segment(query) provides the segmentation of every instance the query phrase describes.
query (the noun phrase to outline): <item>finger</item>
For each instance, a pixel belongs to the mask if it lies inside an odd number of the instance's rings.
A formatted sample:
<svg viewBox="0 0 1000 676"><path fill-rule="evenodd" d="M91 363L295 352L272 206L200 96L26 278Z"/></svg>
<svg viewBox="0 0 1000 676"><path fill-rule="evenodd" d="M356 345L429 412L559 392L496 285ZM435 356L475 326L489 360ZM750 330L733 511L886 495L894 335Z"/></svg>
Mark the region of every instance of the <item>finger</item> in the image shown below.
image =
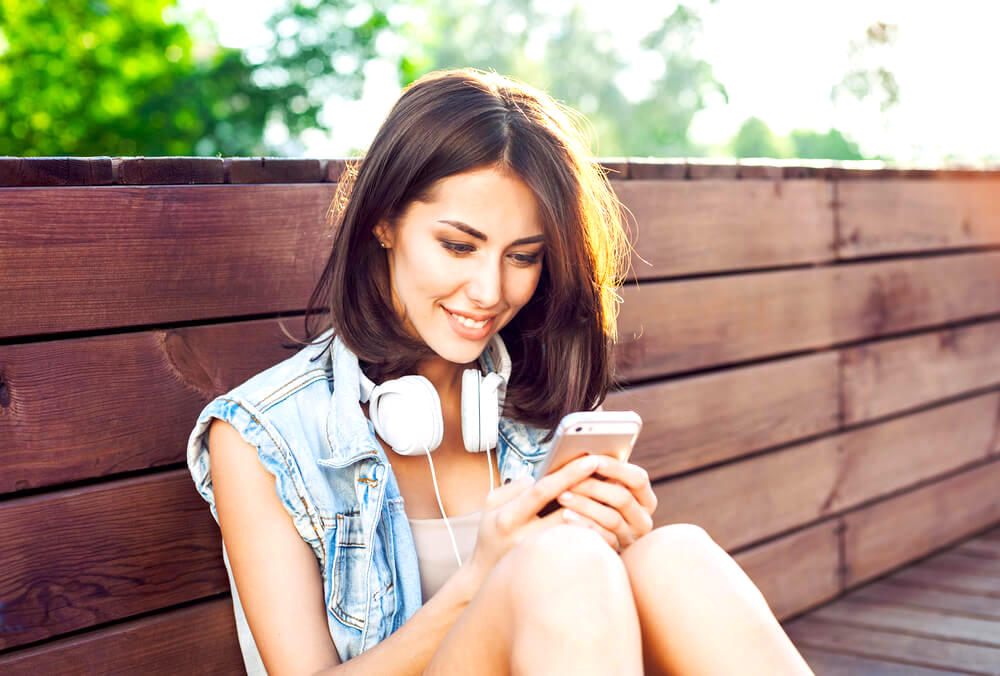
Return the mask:
<svg viewBox="0 0 1000 676"><path fill-rule="evenodd" d="M529 474L516 480L493 489L487 494L486 501L486 509L494 509L507 503L521 494L531 486L534 480Z"/></svg>
<svg viewBox="0 0 1000 676"><path fill-rule="evenodd" d="M657 505L657 499L651 485L648 472L638 465L622 462L610 457L600 457L599 466L596 473L604 477L618 482L628 489L633 495L639 504L651 515L655 510Z"/></svg>
<svg viewBox="0 0 1000 676"><path fill-rule="evenodd" d="M619 536L605 528L600 524L593 520L570 509L563 508L558 511L565 523L595 531L610 547L616 551L620 551L622 546Z"/></svg>
<svg viewBox="0 0 1000 676"><path fill-rule="evenodd" d="M620 551L620 544L617 536L590 519L565 508L561 508L543 517L535 520L524 529L524 533L530 533L566 524L587 528L596 532L611 547L617 551Z"/></svg>
<svg viewBox="0 0 1000 676"><path fill-rule="evenodd" d="M614 535L618 543L623 547L630 545L636 538L631 527L617 510L587 497L582 496L572 492L565 492L558 497L559 504L581 516L592 521Z"/></svg>
<svg viewBox="0 0 1000 676"><path fill-rule="evenodd" d="M536 518L537 513L549 502L553 500L560 494L593 473L598 464L596 456L583 456L568 463L560 469L537 480L532 485L503 508L502 522L505 527L510 528L522 525L531 519Z"/></svg>
<svg viewBox="0 0 1000 676"><path fill-rule="evenodd" d="M571 489L569 494L586 497L616 510L627 523L636 538L643 536L651 530L653 525L651 515L643 506L639 504L632 492L622 485L616 482L589 478L584 480Z"/></svg>

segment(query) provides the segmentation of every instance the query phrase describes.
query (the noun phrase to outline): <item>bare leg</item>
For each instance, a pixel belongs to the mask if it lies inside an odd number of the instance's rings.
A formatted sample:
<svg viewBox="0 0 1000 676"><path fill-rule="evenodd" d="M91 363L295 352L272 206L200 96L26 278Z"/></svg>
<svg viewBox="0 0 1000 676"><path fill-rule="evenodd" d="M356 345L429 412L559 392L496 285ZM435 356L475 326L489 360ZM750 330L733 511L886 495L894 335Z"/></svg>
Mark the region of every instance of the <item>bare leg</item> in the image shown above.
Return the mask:
<svg viewBox="0 0 1000 676"><path fill-rule="evenodd" d="M699 527L686 524L675 524L654 530L627 549L622 556L629 574L642 629L643 649L647 673L680 674L808 674L812 673L782 629L760 592L735 561Z"/></svg>
<svg viewBox="0 0 1000 676"><path fill-rule="evenodd" d="M642 674L639 626L628 577L621 559L593 532L577 527L559 526L527 538L499 562L445 638L428 667L427 674L475 673L480 674L534 673L557 674Z"/></svg>

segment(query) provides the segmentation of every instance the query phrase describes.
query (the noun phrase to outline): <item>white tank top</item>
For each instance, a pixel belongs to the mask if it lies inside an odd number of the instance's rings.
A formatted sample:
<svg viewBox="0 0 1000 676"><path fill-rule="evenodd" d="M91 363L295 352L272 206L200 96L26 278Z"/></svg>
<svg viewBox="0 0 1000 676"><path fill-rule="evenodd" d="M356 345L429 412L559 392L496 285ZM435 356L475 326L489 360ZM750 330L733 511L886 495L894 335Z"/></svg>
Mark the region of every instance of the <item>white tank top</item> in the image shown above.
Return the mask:
<svg viewBox="0 0 1000 676"><path fill-rule="evenodd" d="M458 566L444 520L444 519L408 519L413 537L418 561L423 602L427 602L457 570ZM482 510L449 519L462 561L466 561L473 552Z"/></svg>

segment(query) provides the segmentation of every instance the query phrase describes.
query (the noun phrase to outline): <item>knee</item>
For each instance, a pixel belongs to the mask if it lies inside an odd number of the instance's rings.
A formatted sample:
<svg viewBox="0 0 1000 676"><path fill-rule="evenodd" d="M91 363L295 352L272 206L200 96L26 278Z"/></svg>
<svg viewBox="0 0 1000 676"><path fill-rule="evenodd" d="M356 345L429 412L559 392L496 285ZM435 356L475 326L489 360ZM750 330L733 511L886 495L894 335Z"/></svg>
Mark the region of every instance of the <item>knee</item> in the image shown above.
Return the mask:
<svg viewBox="0 0 1000 676"><path fill-rule="evenodd" d="M507 556L509 586L508 593L519 628L543 636L560 636L564 641L566 626L575 626L575 642L599 642L601 637L616 636L622 639L638 632L638 621L629 576L619 555L598 535L591 530L575 526L557 526L528 537Z"/></svg>
<svg viewBox="0 0 1000 676"><path fill-rule="evenodd" d="M622 559L632 579L663 575L668 572L672 576L681 576L686 572L696 573L704 570L721 557L728 558L728 554L699 526L685 523L678 523L657 528L633 544L623 553Z"/></svg>
<svg viewBox="0 0 1000 676"><path fill-rule="evenodd" d="M516 569L516 576L521 587L533 594L560 595L571 588L574 594L590 594L601 595L626 590L628 586L628 577L621 559L600 536L588 529L567 525L550 528L525 538L510 554L511 563Z"/></svg>

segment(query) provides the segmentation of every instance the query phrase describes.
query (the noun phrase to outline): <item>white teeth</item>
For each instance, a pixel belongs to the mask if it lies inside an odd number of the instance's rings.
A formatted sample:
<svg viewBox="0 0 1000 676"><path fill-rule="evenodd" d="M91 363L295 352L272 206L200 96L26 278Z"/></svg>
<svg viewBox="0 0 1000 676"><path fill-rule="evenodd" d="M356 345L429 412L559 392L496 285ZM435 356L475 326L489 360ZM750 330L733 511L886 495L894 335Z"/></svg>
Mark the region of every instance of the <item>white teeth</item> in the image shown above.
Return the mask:
<svg viewBox="0 0 1000 676"><path fill-rule="evenodd" d="M489 320L485 319L480 321L475 321L469 318L449 312L457 321L467 328L478 329L484 327Z"/></svg>

